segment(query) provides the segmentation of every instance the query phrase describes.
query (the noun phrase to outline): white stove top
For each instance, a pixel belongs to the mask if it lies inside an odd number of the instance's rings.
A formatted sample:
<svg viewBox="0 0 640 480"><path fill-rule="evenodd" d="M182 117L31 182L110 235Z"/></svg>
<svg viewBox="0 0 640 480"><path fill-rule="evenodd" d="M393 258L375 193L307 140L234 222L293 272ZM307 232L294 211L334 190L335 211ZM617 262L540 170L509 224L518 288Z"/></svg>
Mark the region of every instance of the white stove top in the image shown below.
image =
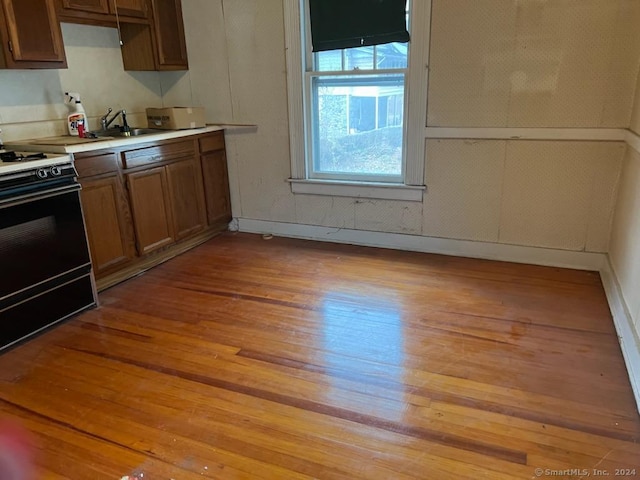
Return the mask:
<svg viewBox="0 0 640 480"><path fill-rule="evenodd" d="M4 162L0 161L0 175L38 168L56 165L71 162L71 156L68 154L53 153L43 152L47 155L47 159L32 159L15 162ZM33 152L15 152L19 155L21 153L25 155L33 154ZM7 150L0 150L1 154Z"/></svg>

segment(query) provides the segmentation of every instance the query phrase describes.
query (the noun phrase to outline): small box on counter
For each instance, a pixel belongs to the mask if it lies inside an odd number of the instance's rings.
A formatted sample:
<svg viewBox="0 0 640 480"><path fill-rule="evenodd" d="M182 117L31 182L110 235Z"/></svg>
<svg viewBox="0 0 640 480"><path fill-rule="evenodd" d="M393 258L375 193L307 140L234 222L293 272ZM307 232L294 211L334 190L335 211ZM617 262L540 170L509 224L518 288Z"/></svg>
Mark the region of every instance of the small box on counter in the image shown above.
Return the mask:
<svg viewBox="0 0 640 480"><path fill-rule="evenodd" d="M146 111L148 127L171 130L176 130L205 127L205 109L200 107L169 107L167 108L147 108Z"/></svg>

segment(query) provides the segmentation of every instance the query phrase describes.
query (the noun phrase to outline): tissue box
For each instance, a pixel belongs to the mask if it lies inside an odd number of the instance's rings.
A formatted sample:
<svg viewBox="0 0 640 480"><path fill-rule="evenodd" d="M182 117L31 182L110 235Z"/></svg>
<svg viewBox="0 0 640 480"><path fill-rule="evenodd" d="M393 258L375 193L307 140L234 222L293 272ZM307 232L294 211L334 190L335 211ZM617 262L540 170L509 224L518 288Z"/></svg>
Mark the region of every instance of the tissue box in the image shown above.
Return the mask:
<svg viewBox="0 0 640 480"><path fill-rule="evenodd" d="M173 130L199 128L205 126L205 109L200 107L171 107L167 108L146 108L148 128L155 128Z"/></svg>

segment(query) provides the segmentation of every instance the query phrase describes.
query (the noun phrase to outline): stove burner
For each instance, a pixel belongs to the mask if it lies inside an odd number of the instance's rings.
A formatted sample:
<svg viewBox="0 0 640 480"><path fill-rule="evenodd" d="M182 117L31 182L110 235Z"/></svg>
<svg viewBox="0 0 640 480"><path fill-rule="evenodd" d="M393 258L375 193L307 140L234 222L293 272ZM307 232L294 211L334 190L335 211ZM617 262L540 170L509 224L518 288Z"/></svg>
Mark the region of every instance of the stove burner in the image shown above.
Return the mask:
<svg viewBox="0 0 640 480"><path fill-rule="evenodd" d="M8 151L4 152L0 152L0 161L5 162L18 162L39 159L46 159L47 155L43 153L37 153L25 155L23 154L18 154L14 151Z"/></svg>

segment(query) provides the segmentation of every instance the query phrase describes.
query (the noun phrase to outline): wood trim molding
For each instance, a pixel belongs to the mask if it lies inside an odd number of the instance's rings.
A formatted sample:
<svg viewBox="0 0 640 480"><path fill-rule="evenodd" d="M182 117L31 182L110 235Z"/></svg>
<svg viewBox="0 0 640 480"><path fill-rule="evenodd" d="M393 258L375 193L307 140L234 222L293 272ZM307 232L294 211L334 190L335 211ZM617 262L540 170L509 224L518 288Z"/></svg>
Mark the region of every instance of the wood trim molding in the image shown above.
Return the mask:
<svg viewBox="0 0 640 480"><path fill-rule="evenodd" d="M420 186L358 182L336 182L317 180L310 180L288 179L291 185L292 192L295 194L304 194L347 197L362 198L370 198L422 202L426 187Z"/></svg>
<svg viewBox="0 0 640 480"><path fill-rule="evenodd" d="M632 148L638 152L640 152L640 136L636 133L631 130L627 130L625 139L628 146Z"/></svg>
<svg viewBox="0 0 640 480"><path fill-rule="evenodd" d="M405 100L407 108L407 119L405 171L405 184L410 185L425 185L425 138L422 131L427 124L428 86L429 76L429 53L432 1L428 0L412 2L412 15L411 24L419 27L412 28L410 45L409 72L407 76L407 96Z"/></svg>
<svg viewBox="0 0 640 480"><path fill-rule="evenodd" d="M427 127L425 131L426 138L431 139L483 139L506 140L545 140L588 141L628 141L628 130L624 129L580 128L481 128L455 127Z"/></svg>
<svg viewBox="0 0 640 480"><path fill-rule="evenodd" d="M303 78L302 51L303 45L301 41L301 15L300 0L284 0L285 34L288 97L290 154L291 158L291 177L297 179L306 179L305 147L304 122L304 109L302 100L304 95L303 88Z"/></svg>

